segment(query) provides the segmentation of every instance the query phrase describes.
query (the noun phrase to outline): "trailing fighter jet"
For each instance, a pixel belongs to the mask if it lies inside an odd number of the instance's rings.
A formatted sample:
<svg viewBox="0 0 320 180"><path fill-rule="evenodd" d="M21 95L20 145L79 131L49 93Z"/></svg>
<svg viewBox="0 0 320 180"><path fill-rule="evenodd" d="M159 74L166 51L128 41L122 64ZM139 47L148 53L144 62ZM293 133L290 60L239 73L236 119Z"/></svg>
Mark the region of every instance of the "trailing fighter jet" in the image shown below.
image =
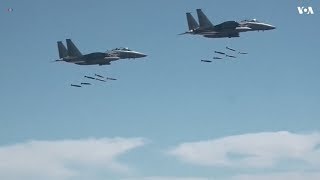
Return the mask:
<svg viewBox="0 0 320 180"><path fill-rule="evenodd" d="M110 65L110 62L115 61L120 59L120 57L115 56L115 55L103 52L96 52L83 55L74 44L71 40L72 39L66 39L67 47L67 49L60 40L57 42L59 54L59 59L55 61L63 61L80 65Z"/></svg>
<svg viewBox="0 0 320 180"><path fill-rule="evenodd" d="M116 48L109 51L108 52L109 54L119 57L121 59L132 59L146 57L147 55L140 52L135 51L131 50L128 48Z"/></svg>
<svg viewBox="0 0 320 180"><path fill-rule="evenodd" d="M201 62L211 63L213 61L207 60L201 60Z"/></svg>
<svg viewBox="0 0 320 180"><path fill-rule="evenodd" d="M221 23L217 25L213 25L211 22L203 12L201 9L197 9L197 13L199 22L199 25L197 22L190 13L186 13L189 30L189 31L180 34L180 35L184 34L201 35L208 38L224 38L239 37L241 32L265 30L275 29L275 27L271 25L265 23L243 22L239 23L235 21L228 21Z"/></svg>

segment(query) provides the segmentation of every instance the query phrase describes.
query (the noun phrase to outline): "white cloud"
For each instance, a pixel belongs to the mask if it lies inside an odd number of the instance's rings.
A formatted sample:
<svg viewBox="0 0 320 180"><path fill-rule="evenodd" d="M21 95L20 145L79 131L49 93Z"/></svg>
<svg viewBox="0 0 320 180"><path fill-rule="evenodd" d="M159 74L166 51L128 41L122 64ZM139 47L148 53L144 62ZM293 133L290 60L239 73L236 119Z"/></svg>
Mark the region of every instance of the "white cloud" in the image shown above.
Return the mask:
<svg viewBox="0 0 320 180"><path fill-rule="evenodd" d="M320 151L319 147L320 143L320 133L302 134L298 134L282 131L280 132L268 132L238 135L204 141L183 143L174 148L169 151L169 154L177 157L183 161L197 165L210 166L242 167L244 168L249 167L261 168L272 167L283 161L281 160L290 161L300 161L304 163L316 165L316 164L320 165Z"/></svg>
<svg viewBox="0 0 320 180"><path fill-rule="evenodd" d="M57 141L30 141L28 142L5 146L0 146L0 179L5 179L9 180L18 179L66 179L70 177L78 176L82 170L86 170L93 167L104 171L121 172L125 172L129 170L127 166L119 162L117 158L121 155L133 149L145 144L145 140L140 138L102 138L100 139L61 140Z"/></svg>

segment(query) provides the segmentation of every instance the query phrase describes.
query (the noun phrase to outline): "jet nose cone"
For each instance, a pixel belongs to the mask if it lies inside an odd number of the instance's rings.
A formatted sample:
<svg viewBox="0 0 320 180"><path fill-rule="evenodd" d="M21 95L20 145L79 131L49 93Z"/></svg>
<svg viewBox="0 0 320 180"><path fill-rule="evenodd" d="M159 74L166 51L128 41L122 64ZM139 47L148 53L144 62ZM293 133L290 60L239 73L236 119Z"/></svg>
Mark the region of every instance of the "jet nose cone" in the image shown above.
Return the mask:
<svg viewBox="0 0 320 180"><path fill-rule="evenodd" d="M139 58L146 57L147 55L143 53L136 53L136 56Z"/></svg>
<svg viewBox="0 0 320 180"><path fill-rule="evenodd" d="M275 26L271 26L270 29L276 29L276 27Z"/></svg>
<svg viewBox="0 0 320 180"><path fill-rule="evenodd" d="M143 57L146 57L148 55L144 54L140 54L142 58Z"/></svg>

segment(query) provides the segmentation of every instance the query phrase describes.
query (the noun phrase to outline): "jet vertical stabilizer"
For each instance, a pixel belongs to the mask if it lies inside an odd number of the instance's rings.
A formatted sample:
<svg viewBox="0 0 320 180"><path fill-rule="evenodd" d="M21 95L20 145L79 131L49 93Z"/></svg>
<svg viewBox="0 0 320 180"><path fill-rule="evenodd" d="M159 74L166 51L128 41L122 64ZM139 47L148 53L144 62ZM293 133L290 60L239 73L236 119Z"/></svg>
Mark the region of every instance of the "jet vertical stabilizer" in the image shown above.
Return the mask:
<svg viewBox="0 0 320 180"><path fill-rule="evenodd" d="M200 26L200 28L207 28L212 27L214 26L203 12L201 9L197 9L197 13Z"/></svg>
<svg viewBox="0 0 320 180"><path fill-rule="evenodd" d="M68 56L68 53L66 48L61 41L58 41L57 44L58 45L59 57L61 59Z"/></svg>
<svg viewBox="0 0 320 180"><path fill-rule="evenodd" d="M199 25L192 15L190 14L192 13L186 13L187 20L188 24L189 30L193 30L199 27Z"/></svg>
<svg viewBox="0 0 320 180"><path fill-rule="evenodd" d="M79 57L83 55L81 53L71 40L72 39L66 39L67 46L68 50L68 55L72 57Z"/></svg>

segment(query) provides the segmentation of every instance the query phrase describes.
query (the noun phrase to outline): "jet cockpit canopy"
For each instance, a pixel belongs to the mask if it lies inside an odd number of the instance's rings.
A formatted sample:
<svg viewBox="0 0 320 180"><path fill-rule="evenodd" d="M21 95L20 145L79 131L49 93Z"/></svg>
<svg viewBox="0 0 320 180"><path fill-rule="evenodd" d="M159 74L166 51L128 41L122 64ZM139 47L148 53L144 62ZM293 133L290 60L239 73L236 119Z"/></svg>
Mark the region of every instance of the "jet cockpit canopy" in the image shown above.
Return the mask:
<svg viewBox="0 0 320 180"><path fill-rule="evenodd" d="M131 51L129 48L125 47L122 47L113 49L114 50L127 51Z"/></svg>
<svg viewBox="0 0 320 180"><path fill-rule="evenodd" d="M247 19L240 22L260 22L256 19L250 19L252 20Z"/></svg>

